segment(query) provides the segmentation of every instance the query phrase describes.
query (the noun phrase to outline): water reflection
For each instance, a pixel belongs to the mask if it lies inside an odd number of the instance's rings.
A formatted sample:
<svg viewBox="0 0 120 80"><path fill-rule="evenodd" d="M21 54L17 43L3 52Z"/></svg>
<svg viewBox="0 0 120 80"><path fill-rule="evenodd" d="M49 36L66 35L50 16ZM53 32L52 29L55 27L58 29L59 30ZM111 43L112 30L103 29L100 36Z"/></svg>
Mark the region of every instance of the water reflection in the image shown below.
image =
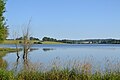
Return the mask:
<svg viewBox="0 0 120 80"><path fill-rule="evenodd" d="M19 72L21 69L26 70L28 70L29 69L30 61L28 57L29 52L25 55L28 56L24 58L20 57L18 58L17 56L15 63L14 62L14 67L12 68L10 68L16 72ZM22 54L24 54L23 51ZM22 55L21 54L21 56L22 56ZM9 64L9 63L8 62L8 64Z"/></svg>
<svg viewBox="0 0 120 80"><path fill-rule="evenodd" d="M44 52L54 50L56 49L50 48L43 48L43 51L46 51Z"/></svg>
<svg viewBox="0 0 120 80"><path fill-rule="evenodd" d="M19 58L17 58L16 61L15 68L15 72L17 72L19 63Z"/></svg>
<svg viewBox="0 0 120 80"><path fill-rule="evenodd" d="M5 61L9 64L8 65L7 69L10 70L14 68L14 69L16 68L18 72L21 68L27 69L30 68L31 63L32 64L44 63L43 65L45 65L45 66L51 62L54 58L59 57L63 66L64 66L65 63L68 63L69 64L67 61L67 60L71 60L73 59L73 61L76 60L80 60L81 62L85 62L83 61L90 58L88 57L92 57L93 61L93 64L95 61L95 64L94 65L99 62L99 64L104 65L105 61L104 57L105 58L106 57L111 60L115 58L119 58L116 60L120 60L120 45L102 45L104 46L100 45L90 45L92 46L88 45L33 45L31 48L33 49L29 49L28 54L27 52L28 58L24 58L24 59L22 58L24 53L23 51L19 52L20 59L19 57L18 59L15 53L7 54L4 58L3 56L3 60L7 60ZM15 66L13 68L13 65L15 62ZM114 59L113 62L116 62ZM70 61L70 65L71 63L72 65L71 61ZM89 66L89 64L86 65ZM47 55L46 53L47 51ZM89 59L88 61L90 61Z"/></svg>
<svg viewBox="0 0 120 80"><path fill-rule="evenodd" d="M20 57L20 55L19 51L16 52L16 56L17 56L16 60L14 64L16 64L14 66L14 70L15 72L19 71L20 65L20 64L24 67L22 67L24 70L29 69L29 63L28 56L29 52L31 52L35 50L38 50L38 48L30 48L27 52L26 50L26 54L24 50L23 49L23 53L22 51L23 58ZM21 63L21 61L22 61L22 62Z"/></svg>
<svg viewBox="0 0 120 80"><path fill-rule="evenodd" d="M23 69L25 70L29 69L29 61L26 57L23 62L24 66L23 64Z"/></svg>

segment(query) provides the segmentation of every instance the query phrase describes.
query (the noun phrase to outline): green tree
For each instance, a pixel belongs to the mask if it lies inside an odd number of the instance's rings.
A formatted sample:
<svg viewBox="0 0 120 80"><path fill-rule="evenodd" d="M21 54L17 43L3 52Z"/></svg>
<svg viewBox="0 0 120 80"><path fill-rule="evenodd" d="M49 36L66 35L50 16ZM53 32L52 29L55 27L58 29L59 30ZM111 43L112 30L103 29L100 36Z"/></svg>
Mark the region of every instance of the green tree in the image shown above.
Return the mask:
<svg viewBox="0 0 120 80"><path fill-rule="evenodd" d="M4 0L0 0L0 41L2 41L7 38L8 32L8 26L6 25L6 21L4 16L3 15L5 11L5 7L6 1Z"/></svg>
<svg viewBox="0 0 120 80"><path fill-rule="evenodd" d="M56 41L58 40L53 38L47 37L45 37L41 40L44 41Z"/></svg>

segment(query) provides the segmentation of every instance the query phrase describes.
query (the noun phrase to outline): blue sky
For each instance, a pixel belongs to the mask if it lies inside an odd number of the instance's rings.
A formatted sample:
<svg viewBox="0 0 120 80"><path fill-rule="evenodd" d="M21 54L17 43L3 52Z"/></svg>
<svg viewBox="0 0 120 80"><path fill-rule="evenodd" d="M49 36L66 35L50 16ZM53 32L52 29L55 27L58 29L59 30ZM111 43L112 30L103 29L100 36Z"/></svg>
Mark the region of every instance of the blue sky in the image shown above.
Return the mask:
<svg viewBox="0 0 120 80"><path fill-rule="evenodd" d="M84 39L103 38L120 38L120 0L8 0L6 6L6 11L5 16L8 20L7 23L9 26L9 33L10 33L9 37L12 37L12 31L16 31L20 34L22 29L24 26L24 25L28 23L29 19L31 19L31 24L30 29L32 36L34 36L40 38L44 37L45 36L51 37L59 39Z"/></svg>

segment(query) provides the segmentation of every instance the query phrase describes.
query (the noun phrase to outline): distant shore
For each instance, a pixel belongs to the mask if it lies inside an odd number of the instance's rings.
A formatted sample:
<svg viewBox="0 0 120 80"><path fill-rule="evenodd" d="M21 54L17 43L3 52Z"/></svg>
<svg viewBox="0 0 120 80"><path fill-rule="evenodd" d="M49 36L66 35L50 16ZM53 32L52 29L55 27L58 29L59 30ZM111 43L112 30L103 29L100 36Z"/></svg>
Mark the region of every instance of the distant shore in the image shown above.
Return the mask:
<svg viewBox="0 0 120 80"><path fill-rule="evenodd" d="M31 43L34 44L64 44L66 43L52 41L45 41L35 40L31 40ZM0 44L16 44L18 41L18 44L21 44L22 42L22 40L5 40L1 43Z"/></svg>
<svg viewBox="0 0 120 80"><path fill-rule="evenodd" d="M120 40L118 39L93 39L79 40L69 40L67 39L59 40L52 38L46 38L42 40L31 40L29 41L33 44L120 44ZM11 40L7 39L9 40L5 40L1 43L0 44L17 44L15 43L19 44L22 44L23 40L15 40L9 39Z"/></svg>

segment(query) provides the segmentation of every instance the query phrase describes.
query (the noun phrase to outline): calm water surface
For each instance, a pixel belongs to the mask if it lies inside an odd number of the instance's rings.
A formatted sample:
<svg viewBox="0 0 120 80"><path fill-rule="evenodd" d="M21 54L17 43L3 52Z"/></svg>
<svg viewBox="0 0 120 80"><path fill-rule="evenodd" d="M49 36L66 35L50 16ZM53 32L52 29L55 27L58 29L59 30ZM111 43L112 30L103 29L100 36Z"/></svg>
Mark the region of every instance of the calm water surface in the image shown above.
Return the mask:
<svg viewBox="0 0 120 80"><path fill-rule="evenodd" d="M36 49L34 50L29 52L28 57L28 61L31 63L35 64L40 63L49 64L53 61L58 59L62 62L60 63L64 63L70 60L77 60L75 59L82 61L89 60L87 61L91 60L94 64L95 62L98 63L98 62L103 65L106 60L106 58L114 62L115 61L119 59L120 59L120 45L118 44L62 44L46 45L48 44L44 45L43 44L41 45L32 45L32 48ZM18 64L18 67L16 68L21 68L23 65L23 58L22 60L23 51L21 51L19 55L20 55L20 58L16 64L17 59L17 57L15 53L11 53L6 55L2 58L7 61L8 65L8 68L6 69L10 70L15 68L15 65ZM8 47L15 48L15 45L0 45L0 47ZM21 45L18 47L22 47Z"/></svg>

